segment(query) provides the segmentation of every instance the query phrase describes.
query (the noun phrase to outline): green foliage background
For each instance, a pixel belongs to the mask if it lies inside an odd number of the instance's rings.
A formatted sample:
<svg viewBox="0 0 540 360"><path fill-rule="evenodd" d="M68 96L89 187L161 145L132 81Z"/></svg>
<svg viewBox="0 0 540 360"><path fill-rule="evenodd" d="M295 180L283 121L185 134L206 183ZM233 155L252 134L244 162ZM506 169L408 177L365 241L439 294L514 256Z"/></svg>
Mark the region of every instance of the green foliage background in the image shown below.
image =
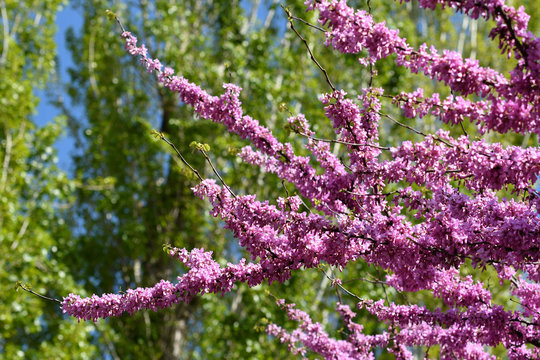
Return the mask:
<svg viewBox="0 0 540 360"><path fill-rule="evenodd" d="M278 340L267 336L263 329L268 321L291 326L266 291L295 303L325 325L335 337L344 337L333 309L338 296L320 270L303 271L284 283L250 288L240 284L232 294L206 296L158 313L145 312L90 324L64 318L56 305L13 289L17 280L32 284L34 291L58 298L73 292L83 295L115 292L138 286L151 286L162 278L173 280L185 270L161 251L163 243L186 248L203 247L213 251L220 261L234 261L243 255L234 240L208 212L208 204L194 197L189 188L198 182L163 143L157 142L150 135L152 128L162 131L206 178L214 176L201 155L188 151L191 141L211 144L210 157L226 181L239 194L255 192L261 199L273 199L294 192L292 186L241 163L230 150L247 144L226 132L224 128L196 117L125 52L116 23L108 21L104 11L112 9L142 42L146 43L152 55L213 94L221 94L223 81L241 85L244 110L274 131L280 140L291 142L300 153L304 140L285 130L287 114L277 109L282 102L294 113L303 111L321 137L332 137L332 130L316 97L329 89L321 73L315 68L300 40L288 29L279 1L244 1L71 1L84 20L80 31L73 29L66 34L75 65L69 70L70 80L64 83L56 76L55 15L62 3L56 0L39 1L0 1L5 14L1 22L10 26L10 36L3 35L0 68L0 141L0 266L0 293L0 359L104 358L123 359L257 359L294 358ZM512 65L499 55L496 43L485 41L492 23L470 22L448 11L423 12L413 3L400 6L388 1L370 1L374 18L396 28L416 47L424 42L479 58L481 64L506 72ZM324 34L295 23L336 86L354 95L369 83L370 73L359 65L356 57L336 54L323 47ZM398 294L370 280L384 279L384 271L357 262L341 273L332 269L356 295L441 306L427 294ZM377 64L374 85L383 87L388 95L423 87L426 93L445 90L435 83L407 73L388 59ZM65 114L41 129L31 122L39 101L33 93L45 86L60 86L75 105L84 108L81 116L74 115L59 97L51 99ZM72 175L58 170L54 143L65 130L75 141ZM381 124L381 145L397 145L404 139L421 140L406 130L383 120ZM489 135L490 140L532 146L538 139L512 134L506 137ZM429 133L444 126L435 119L402 120ZM369 333L383 329L375 319L362 312L357 319ZM315 23L315 14L304 14L302 1L286 1L293 14ZM540 9L530 0L522 2L533 16L530 29L538 34ZM508 306L508 292L502 291L494 300ZM389 104L384 110L398 118L401 114ZM494 274L487 272L477 276L486 281ZM349 2L367 10L365 1ZM465 126L469 133L475 135L474 126Z"/></svg>

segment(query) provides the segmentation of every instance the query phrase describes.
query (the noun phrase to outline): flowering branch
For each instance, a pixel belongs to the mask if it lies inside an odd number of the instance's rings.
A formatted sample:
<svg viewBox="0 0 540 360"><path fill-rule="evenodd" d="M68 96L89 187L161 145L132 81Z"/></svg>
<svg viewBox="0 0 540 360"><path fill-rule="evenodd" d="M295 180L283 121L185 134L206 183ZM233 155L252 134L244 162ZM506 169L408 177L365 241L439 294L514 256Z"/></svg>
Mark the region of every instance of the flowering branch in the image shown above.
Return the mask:
<svg viewBox="0 0 540 360"><path fill-rule="evenodd" d="M295 30L292 14L285 8L291 28L303 42L316 65L323 72L332 91L319 97L327 118L331 121L337 140L318 138L303 114L290 114L289 127L307 139L305 147L311 156L297 156L291 144L280 142L271 131L243 112L238 85L223 83L224 93L215 97L149 56L146 47L120 25L128 53L139 58L144 67L202 117L224 125L228 130L253 143L240 150L238 157L250 164L260 167L295 186L299 195L276 199L275 205L251 195L235 196L209 159L207 145L194 143L221 182L203 178L161 133L154 133L174 149L179 158L201 181L192 189L195 195L210 201L212 215L220 218L252 259L220 267L209 251L166 248L167 252L190 268L175 284L163 280L153 287L85 298L72 294L62 300L63 311L80 319L93 320L148 309L157 310L203 294L229 292L237 281L252 285L289 279L292 272L326 265L340 270L358 260L385 270L388 275L376 283L402 291L428 290L445 305L444 310L411 304L399 305L389 301L364 299L345 289L339 279L333 279L325 272L340 299L337 309L348 330L347 340L334 340L294 304L277 303L299 325L291 333L276 325L268 325L267 332L280 338L293 352L304 355L308 349L327 357L370 358L374 347L383 347L400 358L411 358L410 346L440 346L442 358L488 359L484 346L504 345L511 359L539 358L540 318L540 251L540 197L533 188L540 171L540 150L470 140L466 135L455 140L446 130L429 135L398 121L381 111L383 91L370 86L354 99L333 86L325 69L317 62L306 40ZM454 94L441 102L437 93L425 98L422 89L392 97L407 117L422 117L430 113L453 125L468 117L479 124L482 130L540 132L540 91L537 84L540 41L526 31L526 13L492 0L419 0L420 5L431 9L440 3L474 17L494 18L498 24L491 34L500 38L500 44L511 49L518 62L509 79L458 54L424 46L416 51L383 23L375 24L369 13L354 10L341 0L306 1L308 10L318 10L320 23L326 27L327 44L344 54L367 50L367 58L359 61L368 66L394 53L398 64L446 84ZM482 283L459 274L467 259L476 267L494 266L500 281L512 280L511 293L520 298L521 308L511 312L492 302L492 294ZM383 116L424 137L420 142L405 141L392 147L379 146L378 121ZM379 335L364 335L362 326L353 322L354 312L341 302L340 290L357 299L358 305L389 326ZM330 143L344 144L348 166L330 150ZM510 186L521 199L500 199L496 192ZM380 160L382 150L391 152L391 159ZM464 98L473 94L484 98L474 102ZM299 211L303 203L309 212Z"/></svg>

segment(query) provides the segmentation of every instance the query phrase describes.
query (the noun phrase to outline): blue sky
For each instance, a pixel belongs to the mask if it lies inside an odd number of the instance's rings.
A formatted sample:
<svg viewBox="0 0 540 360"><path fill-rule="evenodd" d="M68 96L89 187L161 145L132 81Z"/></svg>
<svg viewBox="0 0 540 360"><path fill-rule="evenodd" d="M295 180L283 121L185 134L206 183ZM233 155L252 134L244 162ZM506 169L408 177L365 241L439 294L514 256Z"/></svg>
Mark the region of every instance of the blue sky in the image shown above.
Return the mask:
<svg viewBox="0 0 540 360"><path fill-rule="evenodd" d="M73 65L71 55L66 45L65 35L68 28L72 27L75 31L75 33L79 33L83 22L82 9L75 9L69 4L58 12L56 19L57 29L55 39L57 50L60 75L62 82L68 82L69 80L67 69ZM56 116L60 115L60 111L51 105L44 90L41 90L36 93L40 100L37 112L34 117L34 122L40 127L53 120ZM74 141L65 132L61 139L58 140L55 146L58 152L59 163L59 167L70 175L72 162L71 159L71 154L74 150ZM70 105L68 96L64 93L64 99L69 107L70 111L77 116L82 114L81 109L77 109ZM265 19L267 12L267 6L260 6L257 15L260 19ZM242 5L249 15L251 4L249 0L242 0Z"/></svg>
<svg viewBox="0 0 540 360"><path fill-rule="evenodd" d="M65 36L66 30L72 26L77 33L82 25L82 15L70 6L67 6L57 14L56 22L58 27L55 37L55 41L57 46L58 58L60 74L62 81L68 81L69 77L66 70L73 64L71 57L66 45ZM40 97L40 102L33 120L38 126L42 126L51 121L61 113L54 106L50 105L44 90L37 91L37 96ZM60 168L70 174L71 161L70 154L74 148L74 141L65 134L56 144L58 152L59 164ZM70 101L67 97L65 100Z"/></svg>

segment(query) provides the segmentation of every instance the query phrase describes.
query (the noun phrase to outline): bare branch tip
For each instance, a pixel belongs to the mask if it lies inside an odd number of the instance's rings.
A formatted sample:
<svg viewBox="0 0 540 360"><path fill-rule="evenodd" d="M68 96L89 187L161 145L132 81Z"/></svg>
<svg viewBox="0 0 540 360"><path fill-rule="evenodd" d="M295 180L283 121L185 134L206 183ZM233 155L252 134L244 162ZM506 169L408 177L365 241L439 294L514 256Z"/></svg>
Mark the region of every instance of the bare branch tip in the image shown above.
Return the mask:
<svg viewBox="0 0 540 360"><path fill-rule="evenodd" d="M32 289L31 291L31 286L28 284L22 285L24 284L20 281L17 281L15 288L16 291L20 288L27 292L45 300L52 301L62 304L62 301L58 300L58 299L45 296L35 292Z"/></svg>

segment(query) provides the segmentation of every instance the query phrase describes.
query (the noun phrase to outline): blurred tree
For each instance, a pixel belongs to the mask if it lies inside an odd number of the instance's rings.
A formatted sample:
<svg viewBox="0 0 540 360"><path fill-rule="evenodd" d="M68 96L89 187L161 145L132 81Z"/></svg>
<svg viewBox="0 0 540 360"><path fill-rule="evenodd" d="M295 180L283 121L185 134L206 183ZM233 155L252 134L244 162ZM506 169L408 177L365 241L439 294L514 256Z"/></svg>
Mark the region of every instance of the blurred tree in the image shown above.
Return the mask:
<svg viewBox="0 0 540 360"><path fill-rule="evenodd" d="M0 131L0 266L0 291L2 299L0 303L0 359L72 359L75 353L79 359L90 359L94 357L96 348L91 345L92 326L63 318L57 303L45 301L34 296L22 296L14 291L17 281L31 285L36 292L44 293L57 298L72 291L84 291L76 285L67 268L60 260L63 249L59 244L74 240L61 214L71 206L72 184L56 166L57 159L53 145L58 138L65 124L60 118L39 130L31 121L39 102L34 92L46 83L55 63L55 46L53 39L56 28L54 21L56 12L62 2L55 0L41 1L0 1L0 8L3 36L0 45L0 106L1 110Z"/></svg>

